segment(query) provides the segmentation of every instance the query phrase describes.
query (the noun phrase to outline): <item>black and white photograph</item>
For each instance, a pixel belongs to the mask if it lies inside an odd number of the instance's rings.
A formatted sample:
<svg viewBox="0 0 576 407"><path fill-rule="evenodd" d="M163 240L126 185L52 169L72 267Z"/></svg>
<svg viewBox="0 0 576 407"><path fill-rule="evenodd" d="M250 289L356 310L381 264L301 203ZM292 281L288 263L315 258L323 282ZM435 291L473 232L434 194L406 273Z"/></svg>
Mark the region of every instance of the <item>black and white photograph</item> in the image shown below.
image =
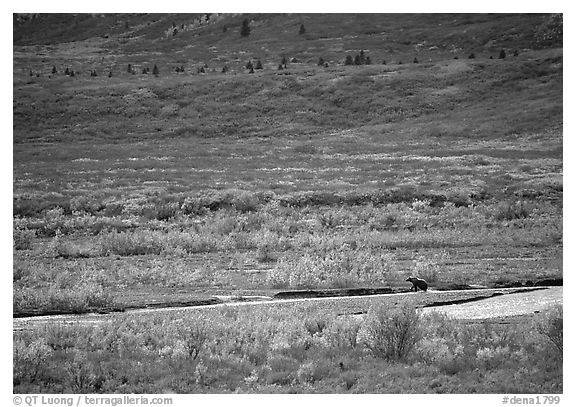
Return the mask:
<svg viewBox="0 0 576 407"><path fill-rule="evenodd" d="M12 394L6 405L175 405L172 395L240 394L503 395L484 405L529 404L564 405L563 294L563 12L448 13L332 12L327 2L320 12L264 12L238 3L226 13L75 12L73 3L65 12L12 13L12 102L12 174ZM195 10L224 6L189 4Z"/></svg>

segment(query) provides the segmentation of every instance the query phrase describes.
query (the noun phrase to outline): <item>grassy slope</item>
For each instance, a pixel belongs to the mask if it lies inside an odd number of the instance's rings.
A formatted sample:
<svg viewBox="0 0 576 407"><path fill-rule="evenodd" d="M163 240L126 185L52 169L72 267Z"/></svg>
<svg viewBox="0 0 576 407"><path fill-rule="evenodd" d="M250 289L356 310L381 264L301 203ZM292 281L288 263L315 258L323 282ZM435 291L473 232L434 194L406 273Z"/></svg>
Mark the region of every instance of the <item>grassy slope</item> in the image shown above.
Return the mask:
<svg viewBox="0 0 576 407"><path fill-rule="evenodd" d="M80 276L101 275L94 284L109 286L128 303L151 300L149 289L176 296L191 290L263 290L261 274L246 274L246 268L269 268L266 243L274 236L271 252L284 252L287 239L296 251L303 249L307 234L318 234L321 250L354 240L369 252L384 247L404 250L397 255L397 270L411 272L410 261L423 253L450 250L451 273L468 282L534 278L561 273L562 119L562 49L535 49L535 32L545 17L536 15L408 16L271 15L254 16L252 36L241 40L237 30L244 16L226 16L215 24L165 38L175 16L140 16L114 16L87 18L82 29L58 29L75 23L53 23L70 17L48 16L16 28L16 44L51 42L45 47L14 45L14 185L16 228L37 234L28 249L16 251L15 273L21 286L45 289L45 277L65 273L55 290L71 288ZM419 210L403 207L361 208L363 219L355 208L336 210L306 208L280 214L265 206L254 217L219 211L214 215L190 219L180 210L185 198L207 190L232 188L273 195L273 200L295 202L303 190L378 194L391 188L401 188L399 201L408 205L433 193L466 200L468 208L435 213L433 208ZM171 241L143 250L150 255L136 260L119 253L119 260L102 254L116 238L107 232L135 231L135 237L149 235L151 230L168 230ZM190 229L215 238L198 258L181 257L178 244ZM501 222L502 207L528 196L534 215L515 223ZM502 244L513 246L509 257L535 256L540 261L528 265L512 260L454 266L459 258L502 257ZM373 58L374 66L315 66L319 54L329 61L340 61L363 48ZM230 73L194 74L200 61L216 67L238 58ZM137 66L159 63L161 76L126 74L127 62ZM251 75L240 69L249 58L261 56L266 68ZM48 76L52 65L74 68L81 76ZM275 70L281 54L302 59L306 63L291 63L286 71ZM488 59L501 48L522 50L518 58ZM148 276L144 288L125 294L124 287L138 281L140 270ZM254 228L248 243L242 241L246 222ZM175 63L186 65L186 74L173 73ZM65 235L64 242L50 240L58 230ZM308 27L305 35L296 34L301 21ZM41 270L27 280L24 269ZM64 208L64 215L46 211L57 206ZM115 277L93 271L116 269ZM101 76L92 79L86 73L96 68ZM208 270L194 272L199 263L209 264ZM177 26L193 18L178 16ZM167 267L156 264L158 251ZM217 277L214 270L226 269L226 275ZM407 63L417 54L421 64ZM292 224L298 231L295 236L287 232ZM62 38L86 41L61 43ZM76 259L63 261L60 252ZM83 210L77 214L69 213L74 206ZM464 58L472 50L478 58ZM104 76L113 66L113 78ZM29 68L41 76L28 76ZM82 272L69 278L79 266ZM167 217L158 212L167 208Z"/></svg>
<svg viewBox="0 0 576 407"><path fill-rule="evenodd" d="M76 16L48 15L14 28L14 310L90 310L115 305L137 305L227 294L271 293L288 287L405 285L406 274L425 276L433 288L449 283L498 283L562 275L562 48L541 48L534 38L544 16L484 15L341 16L327 15L254 16L252 36L242 40L237 33L244 15L227 16L213 25L167 37L162 33L173 24L188 23L194 16L149 15ZM417 324L425 333L409 359L391 363L370 352L366 330L378 325L370 318L363 322L336 317L336 310L280 306L258 312L211 311L185 315L117 319L106 327L52 326L15 333L14 392L325 392L554 393L562 391L561 355L535 325L548 321L557 340L562 316L514 325L461 326L458 322L424 318ZM375 65L345 68L336 63L364 48ZM160 77L126 74L128 62L137 68L159 64ZM249 76L242 68L249 58L262 58L266 69ZM302 59L281 73L276 70L281 55ZM506 60L488 59L503 47L509 52ZM81 74L72 79L61 74L67 65ZM196 75L196 68L207 62L208 74ZM186 75L172 73L176 65L185 64ZM327 69L315 65L319 56L330 62ZM232 68L229 74L214 73L226 63ZM302 22L308 31L303 36L296 33ZM53 64L61 73L49 79ZM465 58L473 50L477 59ZM88 76L96 68L100 77Z"/></svg>

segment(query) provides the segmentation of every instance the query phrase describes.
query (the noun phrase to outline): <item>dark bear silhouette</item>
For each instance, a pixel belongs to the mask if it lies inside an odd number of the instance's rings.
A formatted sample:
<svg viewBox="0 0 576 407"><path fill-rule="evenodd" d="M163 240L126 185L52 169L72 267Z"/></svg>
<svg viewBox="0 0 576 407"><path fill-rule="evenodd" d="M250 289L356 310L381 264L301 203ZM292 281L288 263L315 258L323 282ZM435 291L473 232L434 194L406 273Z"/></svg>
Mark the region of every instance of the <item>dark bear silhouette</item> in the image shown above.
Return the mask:
<svg viewBox="0 0 576 407"><path fill-rule="evenodd" d="M419 289L423 291L427 291L428 287L428 285L426 281L422 279L415 277L410 277L405 281L410 281L413 285L414 286L410 288L410 291L414 290L416 293Z"/></svg>

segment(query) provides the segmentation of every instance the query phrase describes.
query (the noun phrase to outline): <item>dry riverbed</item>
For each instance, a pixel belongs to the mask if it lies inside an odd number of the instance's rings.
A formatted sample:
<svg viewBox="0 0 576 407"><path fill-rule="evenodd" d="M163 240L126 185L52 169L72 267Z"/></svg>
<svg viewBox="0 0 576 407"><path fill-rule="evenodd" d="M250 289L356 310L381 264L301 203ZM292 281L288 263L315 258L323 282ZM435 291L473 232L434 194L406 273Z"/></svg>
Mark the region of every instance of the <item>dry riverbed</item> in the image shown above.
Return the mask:
<svg viewBox="0 0 576 407"><path fill-rule="evenodd" d="M60 315L14 318L13 323L13 330L21 330L44 324L101 324L132 314L184 312L196 312L204 309L230 307L281 307L287 310L299 304L314 303L320 307L325 307L328 312L344 315L364 315L373 304L382 303L392 308L408 301L425 312L437 311L444 312L457 319L470 320L492 319L525 316L539 312L550 306L562 303L562 287L535 287L533 288L512 288L436 291L409 293L379 294L360 296L281 299L270 299L265 297L243 298L218 298L218 303L194 306L136 309L106 314Z"/></svg>

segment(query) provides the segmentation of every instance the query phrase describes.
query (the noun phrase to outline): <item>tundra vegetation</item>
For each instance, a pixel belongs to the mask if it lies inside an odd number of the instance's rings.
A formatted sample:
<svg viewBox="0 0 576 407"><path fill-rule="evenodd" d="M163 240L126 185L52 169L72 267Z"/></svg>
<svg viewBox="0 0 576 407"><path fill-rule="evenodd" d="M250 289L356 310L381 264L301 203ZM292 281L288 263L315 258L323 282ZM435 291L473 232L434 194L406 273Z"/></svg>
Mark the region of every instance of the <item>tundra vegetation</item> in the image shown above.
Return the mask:
<svg viewBox="0 0 576 407"><path fill-rule="evenodd" d="M14 390L18 393L165 393L169 392L188 393L284 393L288 392L359 393L562 393L562 353L557 341L562 335L562 311L558 307L518 324L505 325L487 323L467 324L434 313L422 315L409 304L396 308L373 305L364 319L337 316L328 309L307 304L295 306L247 307L133 316L121 316L99 325L43 325L18 333L14 341Z"/></svg>
<svg viewBox="0 0 576 407"><path fill-rule="evenodd" d="M561 18L543 15L458 16L424 15L398 17L350 16L344 25L337 15L255 16L249 20L249 35L240 35L244 16L193 16L135 15L91 16L44 15L15 20L13 130L13 313L87 312L225 295L270 295L290 288L409 287L408 274L426 279L431 290L457 284L500 285L562 277L562 68ZM320 391L561 393L561 352L551 353L558 343L558 318L546 314L535 331L532 320L509 326L469 325L419 313L409 306L396 311L373 308L363 321L326 314L309 305L256 311L200 311L188 314L115 318L107 325L39 328L14 333L14 388L16 392L83 391L105 392ZM407 321L409 351L399 351L385 320ZM58 19L83 19L69 32ZM246 61L258 61L260 68L248 75ZM466 28L471 32L456 39L450 32ZM419 27L430 27L424 45ZM344 63L356 54L363 64ZM77 75L64 75L65 66Z"/></svg>

